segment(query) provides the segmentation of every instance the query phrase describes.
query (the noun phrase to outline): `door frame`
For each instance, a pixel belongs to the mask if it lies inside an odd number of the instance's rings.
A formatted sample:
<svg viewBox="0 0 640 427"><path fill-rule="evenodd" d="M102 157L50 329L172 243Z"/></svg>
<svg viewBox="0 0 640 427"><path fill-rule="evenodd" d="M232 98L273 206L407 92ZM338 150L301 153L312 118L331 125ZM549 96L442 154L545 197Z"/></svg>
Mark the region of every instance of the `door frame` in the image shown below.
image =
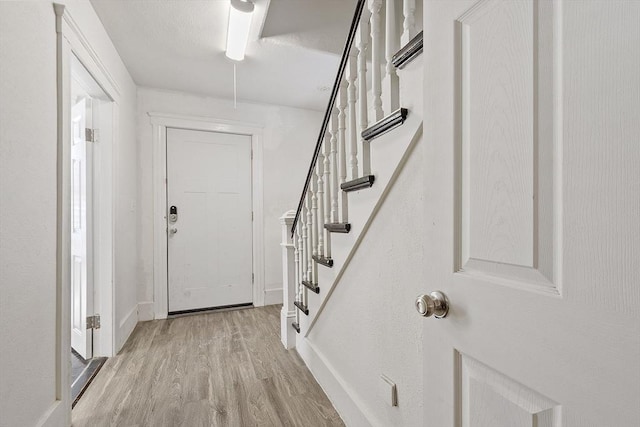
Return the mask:
<svg viewBox="0 0 640 427"><path fill-rule="evenodd" d="M185 116L167 113L147 112L153 129L152 134L153 198L154 213L153 230L154 239L153 258L154 319L165 319L168 315L168 280L167 195L167 128L227 133L251 136L252 159L251 163L252 175L252 207L254 215L252 226L253 265L254 281L252 286L253 302L254 306L263 306L265 299L264 267L263 174L263 127L253 123L232 121L203 116Z"/></svg>
<svg viewBox="0 0 640 427"><path fill-rule="evenodd" d="M65 6L61 4L53 3L56 20L57 108L57 228L56 291L56 361L55 365L56 379L55 401L47 412L45 423L49 422L53 425L69 425L71 421L70 367L71 363L71 330L70 277L71 247L70 225L71 221L70 202L70 146L68 142L71 134L71 59L74 54L110 99L110 127L102 132L102 143L99 154L101 175L99 183L94 183L94 196L100 199L98 220L99 234L94 237L100 255L94 260L94 265L100 272L94 288L94 294L99 293L95 310L101 314L101 330L94 338L94 355L112 356L114 352L114 285L113 243L114 239L113 189L114 169L113 146L118 130L118 117L121 89Z"/></svg>
<svg viewBox="0 0 640 427"><path fill-rule="evenodd" d="M78 343L80 348L74 347L74 336L78 337L74 331L73 322L74 315L73 300L74 296L73 289L74 278L72 273L73 269L70 270L72 287L71 292L72 305L71 310L72 329L71 340L71 347L81 356L86 359L91 359L93 355L93 341L94 337L93 330L89 331L86 326L86 317L94 314L96 310L95 303L98 299L94 297L94 284L97 282L94 269L94 255L98 252L93 248L96 244L96 233L99 229L94 221L94 213L98 213L99 197L95 197L94 178L97 174L92 165L99 162L97 150L92 147L90 142L84 140L85 184L83 188L77 190L86 198L85 229L86 234L84 244L86 271L86 282L83 290L79 292L81 300L80 316L85 318L80 323L80 331L82 343ZM85 76L75 75L72 65L72 86L79 86L85 93L83 105L85 117L84 128L94 128L94 120L93 99L83 85ZM73 230L72 226L71 258L74 259ZM73 115L76 99L71 97L71 111ZM71 198L74 198L73 179L72 172L71 193ZM97 342L99 332L96 332L95 337ZM72 224L74 219L72 207ZM92 117L89 119L89 110ZM73 135L72 140L77 136ZM73 157L72 149L70 153Z"/></svg>

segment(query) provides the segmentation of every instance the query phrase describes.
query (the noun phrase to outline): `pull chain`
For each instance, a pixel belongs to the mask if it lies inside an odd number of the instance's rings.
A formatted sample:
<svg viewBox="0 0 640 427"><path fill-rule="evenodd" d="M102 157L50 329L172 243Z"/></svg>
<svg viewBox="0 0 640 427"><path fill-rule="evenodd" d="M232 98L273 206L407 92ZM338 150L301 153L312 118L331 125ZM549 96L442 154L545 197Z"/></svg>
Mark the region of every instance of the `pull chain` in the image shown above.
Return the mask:
<svg viewBox="0 0 640 427"><path fill-rule="evenodd" d="M234 62L233 66L233 70L234 86L234 109L237 109L237 80L236 69L236 65Z"/></svg>

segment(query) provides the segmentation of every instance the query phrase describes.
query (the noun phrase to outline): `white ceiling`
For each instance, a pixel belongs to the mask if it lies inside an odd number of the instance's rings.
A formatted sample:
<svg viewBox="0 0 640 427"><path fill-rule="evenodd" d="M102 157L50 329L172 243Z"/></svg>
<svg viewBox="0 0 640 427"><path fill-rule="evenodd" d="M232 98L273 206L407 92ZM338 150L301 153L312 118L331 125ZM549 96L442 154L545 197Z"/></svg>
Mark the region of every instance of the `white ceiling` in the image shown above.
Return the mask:
<svg viewBox="0 0 640 427"><path fill-rule="evenodd" d="M180 91L229 99L233 98L233 65L224 54L230 0L90 0L136 83L142 86ZM256 6L245 60L237 65L238 100L284 105L321 110L325 109L355 6L355 0L253 0Z"/></svg>

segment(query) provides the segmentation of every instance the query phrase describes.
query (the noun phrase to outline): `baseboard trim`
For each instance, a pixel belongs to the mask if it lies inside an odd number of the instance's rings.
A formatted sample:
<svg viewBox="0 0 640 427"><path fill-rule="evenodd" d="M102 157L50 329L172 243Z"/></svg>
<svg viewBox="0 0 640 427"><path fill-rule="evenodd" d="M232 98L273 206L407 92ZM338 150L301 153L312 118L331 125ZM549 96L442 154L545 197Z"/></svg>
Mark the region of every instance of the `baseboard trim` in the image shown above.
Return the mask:
<svg viewBox="0 0 640 427"><path fill-rule="evenodd" d="M154 320L155 316L154 309L154 301L148 302L142 302L138 303L138 321L147 321Z"/></svg>
<svg viewBox="0 0 640 427"><path fill-rule="evenodd" d="M70 425L71 423L71 406L70 402L60 400L56 400L47 410L36 423L35 425L39 427L54 427ZM70 397L70 391L65 398L67 401Z"/></svg>
<svg viewBox="0 0 640 427"><path fill-rule="evenodd" d="M363 426L374 426L380 424L367 417L368 411L363 403L357 396L354 390L350 388L347 382L340 376L332 365L312 343L306 338L297 337L296 350L303 360L311 373L321 387L340 416L346 425Z"/></svg>
<svg viewBox="0 0 640 427"><path fill-rule="evenodd" d="M277 288L279 289L269 289L265 290L264 306L269 305L282 304L283 302L283 292L282 288Z"/></svg>
<svg viewBox="0 0 640 427"><path fill-rule="evenodd" d="M116 340L116 349L115 353L118 353L122 348L133 331L138 321L138 305L136 304L124 317L120 322L118 328Z"/></svg>

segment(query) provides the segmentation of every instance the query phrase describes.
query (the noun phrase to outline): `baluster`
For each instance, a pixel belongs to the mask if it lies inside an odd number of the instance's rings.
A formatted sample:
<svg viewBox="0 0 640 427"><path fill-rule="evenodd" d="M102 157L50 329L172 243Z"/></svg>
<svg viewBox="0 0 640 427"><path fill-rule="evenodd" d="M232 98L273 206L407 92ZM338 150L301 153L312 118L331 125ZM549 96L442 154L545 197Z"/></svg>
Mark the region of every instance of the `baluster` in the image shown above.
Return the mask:
<svg viewBox="0 0 640 427"><path fill-rule="evenodd" d="M295 274L295 279L296 287L299 282L300 282L299 277L299 248L297 240L297 236L294 232L293 242L294 246L294 252Z"/></svg>
<svg viewBox="0 0 640 427"><path fill-rule="evenodd" d="M347 81L343 77L339 90L339 110L338 121L339 131L338 135L339 163L339 171L340 185L346 182L347 175L346 140L346 112L345 112L347 105ZM348 199L346 191L340 191L340 202L341 212L340 221L344 223L348 222Z"/></svg>
<svg viewBox="0 0 640 427"><path fill-rule="evenodd" d="M301 229L302 228L301 224L303 223L302 216L299 219L298 225L296 228L298 246L298 251L300 255L299 260L297 275L298 276L297 283L298 288L297 292L297 296L296 300L299 302L303 302L303 287L302 283L303 277L304 253L303 248L304 250L303 239ZM303 213L304 209L301 209L300 216ZM299 319L299 317L296 318Z"/></svg>
<svg viewBox="0 0 640 427"><path fill-rule="evenodd" d="M317 219L316 223L317 237L317 255L323 257L325 253L324 244L324 190L324 154L321 148L319 152L316 164L317 186Z"/></svg>
<svg viewBox="0 0 640 427"><path fill-rule="evenodd" d="M306 211L308 207L306 202L300 213L300 221L302 225L302 245L301 250L302 254L301 261L301 281L306 281L308 278L307 273L308 259L308 245L307 243L308 239L307 218ZM307 200L305 198L305 203Z"/></svg>
<svg viewBox="0 0 640 427"><path fill-rule="evenodd" d="M358 50L358 101L360 129L359 137L361 140L361 160L362 176L370 175L371 171L370 162L370 144L361 138L361 134L368 126L367 93L367 52L366 54L369 38L369 15L367 11L363 11L361 18L359 27L356 36L356 46Z"/></svg>
<svg viewBox="0 0 640 427"><path fill-rule="evenodd" d="M312 202L312 195L310 190L312 183L310 183L310 188L307 192L306 196L307 214L307 231L308 235L307 244L307 281L313 283L313 270L314 262L312 258L313 250L313 225ZM306 297L306 291L305 294Z"/></svg>
<svg viewBox="0 0 640 427"><path fill-rule="evenodd" d="M337 158L338 120L338 110L334 107L331 117L331 191L331 223L338 223L338 190L339 192L338 183L338 162Z"/></svg>
<svg viewBox="0 0 640 427"><path fill-rule="evenodd" d="M369 10L371 13L370 23L371 21L371 49L372 65L371 74L372 78L373 110L373 121L376 122L384 117L381 96L382 92L381 69L381 45L380 12L382 4L382 0L369 0Z"/></svg>
<svg viewBox="0 0 640 427"><path fill-rule="evenodd" d="M401 41L402 45L406 45L416 34L415 23L415 0L403 0L403 13L404 17L403 22L403 32L401 37Z"/></svg>
<svg viewBox="0 0 640 427"><path fill-rule="evenodd" d="M347 79L348 83L348 130L349 152L349 168L351 179L355 179L359 178L358 169L358 162L357 151L358 139L357 135L358 127L356 113L356 83L355 83L357 75L357 50L353 47L349 54Z"/></svg>
<svg viewBox="0 0 640 427"><path fill-rule="evenodd" d="M324 177L325 193L324 216L324 221L320 224L324 233L325 250L324 257L331 258L331 246L330 241L331 237L329 231L324 228L324 223L331 222L331 204L332 200L331 181L331 162L330 158L331 154L331 137L329 132L325 132L325 138L323 147L324 151Z"/></svg>
<svg viewBox="0 0 640 427"><path fill-rule="evenodd" d="M384 106L387 112L392 112L399 108L399 82L397 73L392 61L393 56L399 49L399 35L396 26L396 4L395 0L386 0L385 29L386 72L384 89L386 93L385 99L389 104Z"/></svg>
<svg viewBox="0 0 640 427"><path fill-rule="evenodd" d="M296 300L298 300L299 287L301 282L300 275L299 277L300 269L300 255L299 244L297 239L299 227L296 227L296 232L293 237L294 249L295 276L296 290Z"/></svg>
<svg viewBox="0 0 640 427"><path fill-rule="evenodd" d="M315 256L319 255L318 248L318 244L319 240L318 235L318 207L317 184L318 177L316 168L314 167L309 188L311 192L311 199L312 213L311 220L312 240L311 238L312 255ZM317 281L317 266L312 257L311 262L312 276L310 282L316 285Z"/></svg>

